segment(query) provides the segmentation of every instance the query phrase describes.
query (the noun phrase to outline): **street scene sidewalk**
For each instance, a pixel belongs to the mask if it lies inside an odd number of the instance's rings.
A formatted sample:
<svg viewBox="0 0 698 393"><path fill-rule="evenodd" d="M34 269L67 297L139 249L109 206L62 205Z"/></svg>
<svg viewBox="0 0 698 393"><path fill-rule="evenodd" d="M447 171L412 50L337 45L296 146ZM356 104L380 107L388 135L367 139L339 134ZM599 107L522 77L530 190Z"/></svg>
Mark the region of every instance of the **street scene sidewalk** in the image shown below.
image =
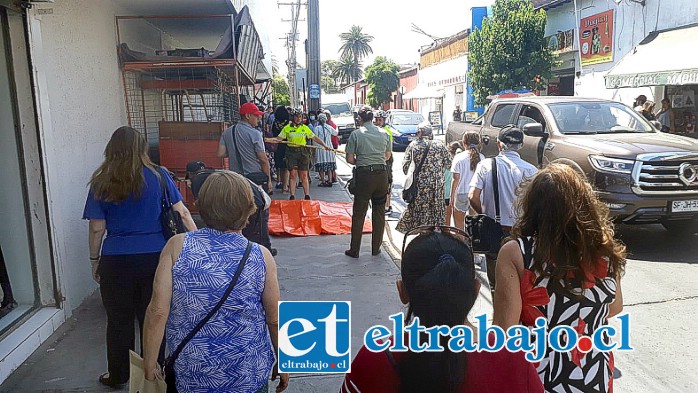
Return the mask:
<svg viewBox="0 0 698 393"><path fill-rule="evenodd" d="M276 258L282 300L333 300L352 301L352 356L358 352L363 342L363 334L367 328L377 323L386 323L388 315L403 310L394 284L400 272L387 253L372 257L366 250L358 261L342 254L349 244L350 235L332 236L288 237L273 237L272 244L278 251ZM106 316L97 291L76 311L72 318L43 345L17 370L0 387L0 392L100 392L115 391L98 384L97 377L107 370L105 338ZM336 376L293 374L287 392L329 392L338 391L344 375L340 374ZM351 199L339 183L332 188L320 188L315 181L310 192L314 199L332 202L347 202ZM276 199L287 199L288 195L277 192L272 196ZM364 236L363 243L366 248L370 246L370 234ZM276 383L270 383L270 391L274 390Z"/></svg>

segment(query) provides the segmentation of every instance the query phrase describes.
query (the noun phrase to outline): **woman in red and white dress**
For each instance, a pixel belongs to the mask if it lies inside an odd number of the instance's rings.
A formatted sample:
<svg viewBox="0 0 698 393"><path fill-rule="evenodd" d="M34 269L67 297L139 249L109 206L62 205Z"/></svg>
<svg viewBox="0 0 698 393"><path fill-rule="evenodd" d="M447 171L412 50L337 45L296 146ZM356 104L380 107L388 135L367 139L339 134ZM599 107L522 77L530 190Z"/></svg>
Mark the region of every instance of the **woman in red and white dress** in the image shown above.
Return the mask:
<svg viewBox="0 0 698 393"><path fill-rule="evenodd" d="M620 281L626 262L625 246L614 238L613 227L608 217L608 209L596 196L590 184L571 167L560 164L552 164L536 174L524 188L524 192L518 203L521 216L512 229L512 240L505 244L498 255L496 273L497 288L494 299L494 323L505 329L520 323L531 327L539 316L546 318L549 330L558 325L569 325L577 331L578 336L591 336L597 329L606 324L608 318L622 311L623 303ZM612 353L593 350L585 353L576 348L568 352L557 352L549 349L536 367L547 392L612 392L614 363ZM605 335L603 340L608 344L611 338Z"/></svg>

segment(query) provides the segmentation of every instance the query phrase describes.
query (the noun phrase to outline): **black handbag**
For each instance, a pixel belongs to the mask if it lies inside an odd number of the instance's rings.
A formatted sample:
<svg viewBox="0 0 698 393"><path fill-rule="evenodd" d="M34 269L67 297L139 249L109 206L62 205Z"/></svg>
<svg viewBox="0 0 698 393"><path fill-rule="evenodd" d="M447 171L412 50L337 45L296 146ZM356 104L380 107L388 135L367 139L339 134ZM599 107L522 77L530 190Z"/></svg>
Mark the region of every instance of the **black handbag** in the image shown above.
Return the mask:
<svg viewBox="0 0 698 393"><path fill-rule="evenodd" d="M506 235L500 223L500 209L498 183L497 162L496 158L492 158L492 174L495 208L495 217L494 219L484 214L466 217L466 229L472 240L472 248L474 252L489 254L497 254L501 246L501 241Z"/></svg>
<svg viewBox="0 0 698 393"><path fill-rule="evenodd" d="M412 182L408 188L403 189L402 194L402 198L404 202L408 203L412 203L416 199L418 192L419 175L422 167L431 147L431 143L427 141L427 148L418 165L415 170L412 174Z"/></svg>
<svg viewBox="0 0 698 393"><path fill-rule="evenodd" d="M189 333L180 343L172 354L165 360L164 369L164 378L167 385L167 393L177 393L176 382L176 377L174 369L174 365L179 355L188 342L192 339L223 305L231 293L237 282L251 252L252 242L248 241L246 249L240 261L234 276L231 281L222 297L214 307Z"/></svg>
<svg viewBox="0 0 698 393"><path fill-rule="evenodd" d="M162 227L162 231L165 238L167 240L177 234L186 232L187 231L180 214L172 208L173 204L171 201L169 194L165 176L170 176L167 170L160 166L158 176L161 188L162 197L161 198L161 213L160 218Z"/></svg>
<svg viewBox="0 0 698 393"><path fill-rule="evenodd" d="M269 182L269 177L263 172L252 172L246 175L245 172L243 162L238 147L236 125L232 129L233 140L233 144L235 148L235 154L241 173L247 178L256 184L262 186L267 186Z"/></svg>

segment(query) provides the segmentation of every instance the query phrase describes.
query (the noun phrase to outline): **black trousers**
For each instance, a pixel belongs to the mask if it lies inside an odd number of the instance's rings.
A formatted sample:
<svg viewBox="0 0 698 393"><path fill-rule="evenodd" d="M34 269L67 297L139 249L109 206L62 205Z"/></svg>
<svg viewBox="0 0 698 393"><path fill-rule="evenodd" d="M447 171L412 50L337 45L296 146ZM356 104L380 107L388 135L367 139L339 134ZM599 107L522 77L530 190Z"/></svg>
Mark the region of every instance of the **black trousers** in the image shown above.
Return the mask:
<svg viewBox="0 0 698 393"><path fill-rule="evenodd" d="M106 335L108 370L113 381L124 382L129 379L129 349L135 350L135 333L134 320L138 321L140 329L140 342L143 349L143 332L145 313L152 296L154 275L159 261L160 253L149 253L145 254L137 254L106 256L102 256L98 269L100 277L100 292L107 316L107 328ZM161 346L158 360L161 364L164 360L164 339Z"/></svg>
<svg viewBox="0 0 698 393"><path fill-rule="evenodd" d="M369 200L372 204L372 252L376 253L380 251L385 227L385 207L388 189L388 174L386 170L370 171L364 170L360 167L356 169L355 180L358 186L354 196L351 235L351 241L350 250L356 254L360 251L363 229L365 218L368 208Z"/></svg>

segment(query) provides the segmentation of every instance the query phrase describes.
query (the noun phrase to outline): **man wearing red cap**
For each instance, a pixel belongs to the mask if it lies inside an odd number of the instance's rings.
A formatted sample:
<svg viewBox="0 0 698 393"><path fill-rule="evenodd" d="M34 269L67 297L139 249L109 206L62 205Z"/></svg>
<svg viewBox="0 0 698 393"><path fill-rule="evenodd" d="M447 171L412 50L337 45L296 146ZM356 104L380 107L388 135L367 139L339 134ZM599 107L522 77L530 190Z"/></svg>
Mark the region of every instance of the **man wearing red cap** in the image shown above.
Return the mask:
<svg viewBox="0 0 698 393"><path fill-rule="evenodd" d="M241 106L239 111L241 119L238 123L226 129L222 134L217 154L221 158L228 156L230 170L243 175L269 192L271 192L272 184L270 174L270 164L265 151L264 141L262 133L256 129L264 113L253 103L246 103Z"/></svg>

